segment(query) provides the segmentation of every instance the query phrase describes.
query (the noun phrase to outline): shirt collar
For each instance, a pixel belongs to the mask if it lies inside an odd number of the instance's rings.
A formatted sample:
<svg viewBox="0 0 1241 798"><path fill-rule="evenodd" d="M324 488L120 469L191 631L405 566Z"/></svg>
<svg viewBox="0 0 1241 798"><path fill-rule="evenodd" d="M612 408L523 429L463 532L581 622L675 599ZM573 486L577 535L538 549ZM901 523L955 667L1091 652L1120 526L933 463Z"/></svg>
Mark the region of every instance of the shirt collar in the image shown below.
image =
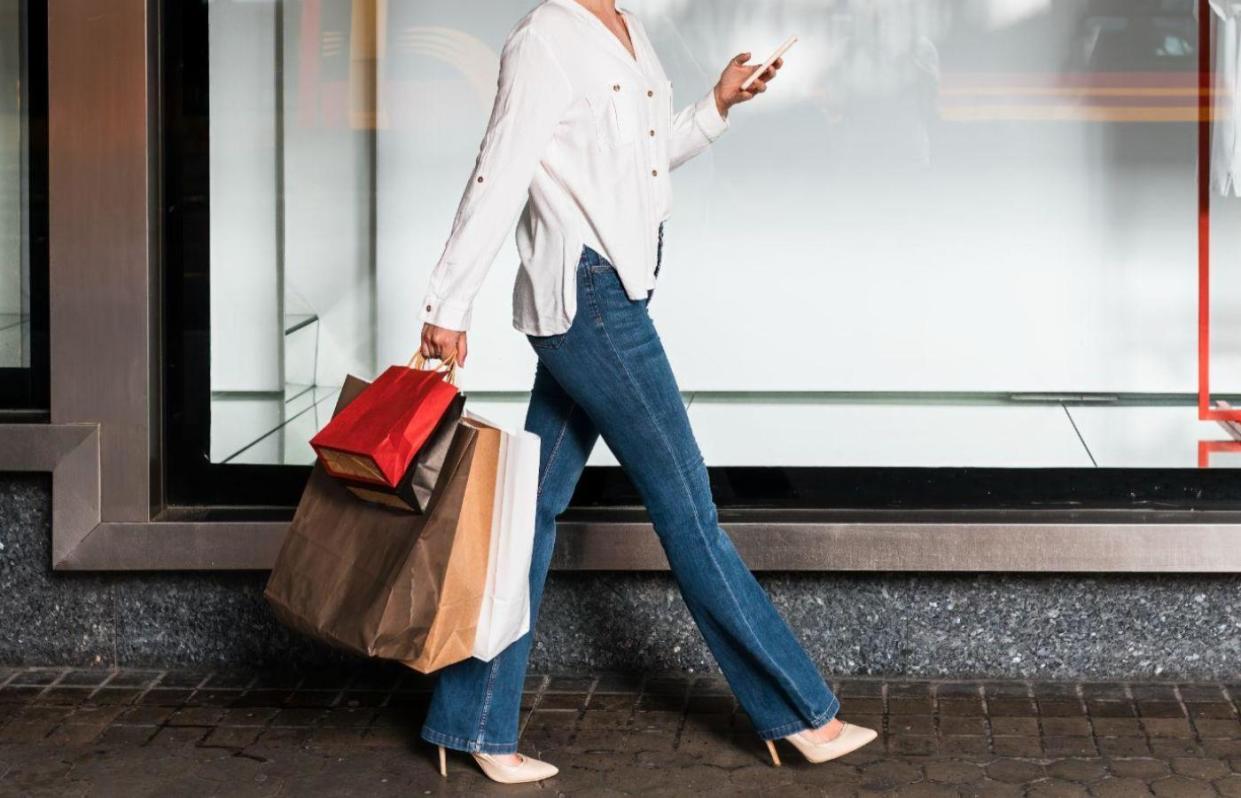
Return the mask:
<svg viewBox="0 0 1241 798"><path fill-rule="evenodd" d="M640 39L644 34L640 31L641 23L628 7L617 3L615 7L620 12L624 14L629 27L630 37L637 55L637 61L626 49L617 36L613 33L591 12L575 0L546 0L546 1L569 7L581 16L584 22L611 41L611 46L616 47L616 53L637 73L645 78L645 74L642 64L643 59Z"/></svg>
<svg viewBox="0 0 1241 798"><path fill-rule="evenodd" d="M575 8L588 14L591 12L575 0L546 0L549 2L554 2L575 7ZM631 10L626 6L616 2L615 6L617 10L627 14L631 14Z"/></svg>

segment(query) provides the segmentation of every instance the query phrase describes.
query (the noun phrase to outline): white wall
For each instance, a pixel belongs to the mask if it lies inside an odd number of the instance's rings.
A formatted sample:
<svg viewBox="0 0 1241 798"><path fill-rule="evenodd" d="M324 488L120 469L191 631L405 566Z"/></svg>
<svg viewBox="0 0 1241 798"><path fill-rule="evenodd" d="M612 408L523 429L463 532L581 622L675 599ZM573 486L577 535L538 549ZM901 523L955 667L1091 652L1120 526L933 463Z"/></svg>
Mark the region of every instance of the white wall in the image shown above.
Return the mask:
<svg viewBox="0 0 1241 798"><path fill-rule="evenodd" d="M20 8L19 0L0 0L0 290L0 314L18 314L24 312L22 277L25 197L23 185L25 146L23 139L22 74Z"/></svg>
<svg viewBox="0 0 1241 798"><path fill-rule="evenodd" d="M316 41L307 41L303 31L304 3L286 2L284 59L285 291L287 313L313 312L319 316L317 384L339 385L347 372L369 378L375 371L375 313L372 215L376 187L372 170L375 137L374 122L364 113L375 106L367 93L373 90L375 70L373 55L357 38L361 30L374 30L374 21L363 14L373 3L322 2ZM320 59L317 81L308 81L300 70L302 59L317 53Z"/></svg>
<svg viewBox="0 0 1241 798"><path fill-rule="evenodd" d="M210 112L211 382L213 391L282 391L281 351L282 341L276 180L279 145L279 122L276 105L277 56L276 6L271 3L212 2L209 15Z"/></svg>
<svg viewBox="0 0 1241 798"><path fill-rule="evenodd" d="M364 56L350 68L350 58L360 53L348 40L354 26L350 8L366 4L324 3L313 40L303 34L303 3L285 2L279 16L277 3L216 0L210 7L212 391L283 391L284 321L287 315L318 314L317 382L337 385L347 372L370 376L374 368L373 235L371 231L373 124L350 116L349 107L373 83L374 59ZM309 85L300 66L307 53L323 60L320 79ZM344 66L344 74L334 75L330 70Z"/></svg>
<svg viewBox="0 0 1241 798"><path fill-rule="evenodd" d="M633 0L629 6L643 17L683 105L705 93L728 58L746 48L761 56L791 31L802 37L767 96L733 111L733 128L706 154L678 171L659 287L651 308L685 390L1194 391L1196 374L1195 135L1193 122L1097 121L1111 102L1071 91L1087 69L1083 58L1100 30L1087 2L948 0L776 0L761 4L736 0ZM319 381L335 384L350 370L366 374L409 358L419 339L418 307L478 148L494 90L497 51L508 29L532 2L427 0L388 3L388 49L381 58L375 177L368 173L370 139L365 131L323 123L294 126L305 91L295 91L301 3L286 3L286 294L322 316ZM517 256L510 236L477 302L466 389L526 390L535 362L523 338L510 327L510 294ZM1234 320L1241 272L1223 255L1216 260L1216 390L1235 390L1241 382L1241 333ZM236 237L241 221L212 233ZM373 239L368 226L372 201L378 224Z"/></svg>
<svg viewBox="0 0 1241 798"><path fill-rule="evenodd" d="M1188 123L1104 123L1071 118L1064 121L1011 119L984 106L1029 103L1023 83L1050 90L1072 81L1087 4L910 2L710 2L638 0L630 5L643 17L683 105L705 92L728 57L746 48L761 55L792 31L802 37L767 96L733 112L733 127L712 150L675 174L675 213L668 226L661 283L651 307L685 390L831 390L1194 391L1196 325L1194 128ZM418 337L415 307L447 234L491 101L471 90L470 72L491 70L504 32L491 15L514 19L529 5L494 2L457 6L433 2L414 22L461 29L425 48L401 89L405 114L381 141L380 242L380 360L396 360ZM525 389L533 361L521 336L510 330L508 302L516 254L507 244L479 298L466 385L491 389ZM940 84L969 84L972 72L1018 74L989 98L947 99L957 114L978 113L975 121L937 120L924 101ZM1218 364L1222 389L1239 364L1235 359Z"/></svg>

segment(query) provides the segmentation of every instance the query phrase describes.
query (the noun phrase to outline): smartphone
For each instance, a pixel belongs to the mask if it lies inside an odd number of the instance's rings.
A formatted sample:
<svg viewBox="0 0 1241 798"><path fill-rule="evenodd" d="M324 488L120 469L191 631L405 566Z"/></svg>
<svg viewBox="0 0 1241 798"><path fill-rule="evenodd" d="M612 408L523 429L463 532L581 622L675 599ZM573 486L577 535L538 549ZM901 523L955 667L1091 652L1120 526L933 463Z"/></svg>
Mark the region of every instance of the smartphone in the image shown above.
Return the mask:
<svg viewBox="0 0 1241 798"><path fill-rule="evenodd" d="M773 52L765 62L742 83L740 88L744 91L776 61L782 55L798 41L797 35L791 36Z"/></svg>

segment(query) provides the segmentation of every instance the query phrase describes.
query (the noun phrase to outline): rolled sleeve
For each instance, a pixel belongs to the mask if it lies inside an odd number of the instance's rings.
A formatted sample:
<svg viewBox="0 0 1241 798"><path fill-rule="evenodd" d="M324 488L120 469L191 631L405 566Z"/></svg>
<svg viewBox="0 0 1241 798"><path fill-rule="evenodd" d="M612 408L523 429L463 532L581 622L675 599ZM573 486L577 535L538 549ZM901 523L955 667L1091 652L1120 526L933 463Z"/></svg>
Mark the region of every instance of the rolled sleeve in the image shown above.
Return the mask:
<svg viewBox="0 0 1241 798"><path fill-rule="evenodd" d="M675 169L705 150L729 128L729 121L720 114L716 105L713 88L704 97L677 112L673 118L669 159L671 168Z"/></svg>
<svg viewBox="0 0 1241 798"><path fill-rule="evenodd" d="M721 136L729 127L729 121L720 114L715 99L714 88L708 94L697 102L694 114L695 123L702 131L709 141L713 142Z"/></svg>

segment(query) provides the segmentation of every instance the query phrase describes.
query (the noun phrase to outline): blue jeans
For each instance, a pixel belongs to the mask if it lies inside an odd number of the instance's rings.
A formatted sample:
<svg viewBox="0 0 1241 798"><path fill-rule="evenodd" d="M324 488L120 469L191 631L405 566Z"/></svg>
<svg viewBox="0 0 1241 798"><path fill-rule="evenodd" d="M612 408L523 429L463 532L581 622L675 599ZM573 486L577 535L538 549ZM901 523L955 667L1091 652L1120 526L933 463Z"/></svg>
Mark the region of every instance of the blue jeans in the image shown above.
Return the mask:
<svg viewBox="0 0 1241 798"><path fill-rule="evenodd" d="M554 544L557 516L566 509L594 444L601 434L641 495L684 601L733 691L761 739L772 739L825 724L836 715L840 703L719 525L704 461L693 435L679 389L647 309L650 298L629 300L611 263L586 246L577 268L577 312L569 330L562 334L528 338L539 359L524 428L539 435L542 443L533 555L530 572L531 630L487 662L473 657L440 669L421 735L427 741L460 750L510 754L517 749L519 710L535 623Z"/></svg>

